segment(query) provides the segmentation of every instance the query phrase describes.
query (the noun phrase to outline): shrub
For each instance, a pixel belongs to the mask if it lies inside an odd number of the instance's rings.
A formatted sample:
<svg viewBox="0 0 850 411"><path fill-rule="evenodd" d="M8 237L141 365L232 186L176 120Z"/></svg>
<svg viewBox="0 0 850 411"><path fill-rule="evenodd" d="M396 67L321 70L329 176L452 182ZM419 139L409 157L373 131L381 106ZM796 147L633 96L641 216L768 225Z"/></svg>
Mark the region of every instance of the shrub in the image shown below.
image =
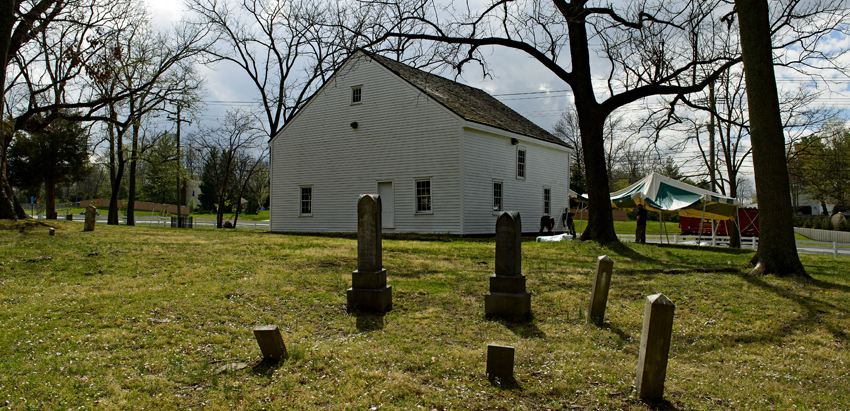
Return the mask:
<svg viewBox="0 0 850 411"><path fill-rule="evenodd" d="M828 217L823 220L823 228L821 229L828 230L832 230L833 228L831 220L829 217Z"/></svg>

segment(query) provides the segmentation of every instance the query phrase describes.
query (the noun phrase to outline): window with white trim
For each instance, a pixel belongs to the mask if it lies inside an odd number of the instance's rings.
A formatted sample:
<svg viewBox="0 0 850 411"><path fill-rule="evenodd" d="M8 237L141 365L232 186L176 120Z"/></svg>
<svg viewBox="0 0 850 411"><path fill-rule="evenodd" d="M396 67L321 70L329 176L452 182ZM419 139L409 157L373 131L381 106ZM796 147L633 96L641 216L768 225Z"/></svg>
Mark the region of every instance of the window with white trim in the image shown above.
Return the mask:
<svg viewBox="0 0 850 411"><path fill-rule="evenodd" d="M352 87L351 102L351 104L360 104L362 101L362 86L361 87L360 85Z"/></svg>
<svg viewBox="0 0 850 411"><path fill-rule="evenodd" d="M426 180L416 180L415 184L416 190L416 213L427 213L432 211L431 198L431 183L430 178Z"/></svg>
<svg viewBox="0 0 850 411"><path fill-rule="evenodd" d="M543 202L544 208L543 213L548 215L549 213L550 215L551 207L551 189L549 188L544 188L543 193Z"/></svg>
<svg viewBox="0 0 850 411"><path fill-rule="evenodd" d="M517 149L516 172L516 177L523 180L526 176L526 149Z"/></svg>
<svg viewBox="0 0 850 411"><path fill-rule="evenodd" d="M312 215L312 186L300 186L300 215Z"/></svg>
<svg viewBox="0 0 850 411"><path fill-rule="evenodd" d="M493 181L493 211L498 212L502 211L503 207L503 183L500 181Z"/></svg>

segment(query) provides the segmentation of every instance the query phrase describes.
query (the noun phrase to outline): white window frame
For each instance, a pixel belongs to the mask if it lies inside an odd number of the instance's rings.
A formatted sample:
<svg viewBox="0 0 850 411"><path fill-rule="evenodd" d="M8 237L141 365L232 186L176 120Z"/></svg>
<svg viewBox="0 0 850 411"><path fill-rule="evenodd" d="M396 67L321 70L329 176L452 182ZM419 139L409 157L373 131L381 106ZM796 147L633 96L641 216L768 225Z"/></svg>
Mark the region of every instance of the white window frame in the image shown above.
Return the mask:
<svg viewBox="0 0 850 411"><path fill-rule="evenodd" d="M493 206L492 210L494 215L498 215L502 211L504 210L504 185L503 181L499 180L493 180ZM498 197L497 194L497 184L498 186ZM498 210L497 207L497 198L498 200Z"/></svg>
<svg viewBox="0 0 850 411"><path fill-rule="evenodd" d="M543 186L543 211L544 215L551 215L551 197L552 199L551 191L551 187Z"/></svg>
<svg viewBox="0 0 850 411"><path fill-rule="evenodd" d="M362 85L358 85L356 86L352 86L351 91L351 99L350 104L353 105L357 105L362 104Z"/></svg>
<svg viewBox="0 0 850 411"><path fill-rule="evenodd" d="M528 154L525 147L517 147L516 158L516 178L523 180L527 177Z"/></svg>
<svg viewBox="0 0 850 411"><path fill-rule="evenodd" d="M299 187L299 202L298 204L299 216L307 217L311 217L313 215L312 211L313 201L313 185L303 185ZM309 191L309 199L305 200L304 197L305 189ZM304 209L305 201L309 207L309 212L305 214Z"/></svg>
<svg viewBox="0 0 850 411"><path fill-rule="evenodd" d="M419 178L415 179L414 184L414 207L415 214L433 214L433 200L432 181L430 177L426 178ZM427 196L427 202L428 208L420 211L420 202L419 183L424 183L422 182L427 182L427 187L428 191Z"/></svg>

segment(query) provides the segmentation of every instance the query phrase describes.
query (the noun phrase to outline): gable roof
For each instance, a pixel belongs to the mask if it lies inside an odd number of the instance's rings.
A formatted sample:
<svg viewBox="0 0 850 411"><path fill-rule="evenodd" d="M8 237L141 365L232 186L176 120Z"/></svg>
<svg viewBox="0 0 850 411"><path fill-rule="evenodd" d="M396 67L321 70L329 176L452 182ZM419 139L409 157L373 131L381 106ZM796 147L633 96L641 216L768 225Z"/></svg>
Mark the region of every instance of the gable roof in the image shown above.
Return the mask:
<svg viewBox="0 0 850 411"><path fill-rule="evenodd" d="M569 148L573 148L569 144L543 129L502 103L483 90L458 83L436 75L419 70L388 58L370 53L362 52L445 107L465 120L490 126Z"/></svg>

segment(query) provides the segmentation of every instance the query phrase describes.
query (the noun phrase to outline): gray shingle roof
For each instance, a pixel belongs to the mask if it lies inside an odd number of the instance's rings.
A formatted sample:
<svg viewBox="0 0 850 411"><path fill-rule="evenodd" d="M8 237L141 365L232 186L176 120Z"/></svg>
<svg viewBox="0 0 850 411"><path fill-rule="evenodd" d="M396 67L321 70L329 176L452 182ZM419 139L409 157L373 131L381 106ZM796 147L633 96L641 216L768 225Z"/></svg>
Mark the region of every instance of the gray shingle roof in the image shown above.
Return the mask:
<svg viewBox="0 0 850 411"><path fill-rule="evenodd" d="M453 112L468 121L479 123L566 147L571 148L569 144L551 134L516 112L482 90L455 82L439 76L422 71L382 56L367 53L368 56Z"/></svg>

